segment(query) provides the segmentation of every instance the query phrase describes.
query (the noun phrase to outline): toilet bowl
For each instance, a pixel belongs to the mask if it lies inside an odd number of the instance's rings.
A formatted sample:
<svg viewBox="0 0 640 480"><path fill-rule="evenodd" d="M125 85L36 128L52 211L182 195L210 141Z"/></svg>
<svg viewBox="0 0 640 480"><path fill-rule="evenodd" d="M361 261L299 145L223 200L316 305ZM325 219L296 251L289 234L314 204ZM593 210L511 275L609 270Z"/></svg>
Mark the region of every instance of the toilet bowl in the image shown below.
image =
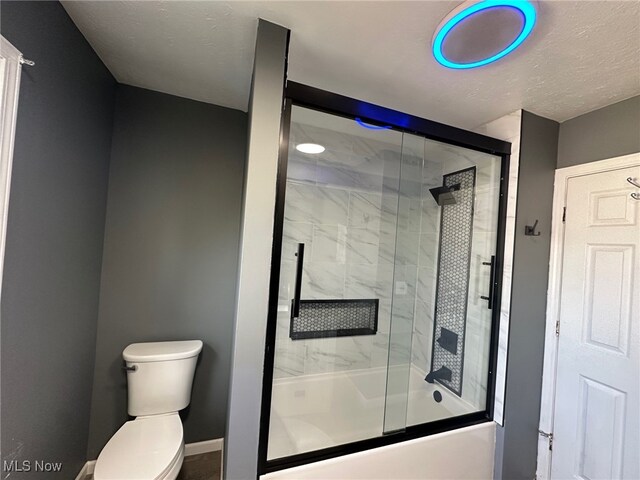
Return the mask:
<svg viewBox="0 0 640 480"><path fill-rule="evenodd" d="M197 358L202 348L202 341L164 342L132 344L124 350L123 355L127 365L128 393L128 413L136 419L127 422L117 431L102 450L97 460L94 471L94 480L176 480L183 462L184 454L183 426L178 411L189 405L192 382Z"/></svg>

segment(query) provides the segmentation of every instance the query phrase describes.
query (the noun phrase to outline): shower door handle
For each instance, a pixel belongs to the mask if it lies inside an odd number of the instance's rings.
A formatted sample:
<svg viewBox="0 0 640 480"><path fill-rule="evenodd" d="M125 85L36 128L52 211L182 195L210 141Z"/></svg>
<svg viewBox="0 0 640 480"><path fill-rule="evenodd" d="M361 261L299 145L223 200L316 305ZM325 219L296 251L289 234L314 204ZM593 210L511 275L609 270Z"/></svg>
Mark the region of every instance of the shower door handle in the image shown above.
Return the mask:
<svg viewBox="0 0 640 480"><path fill-rule="evenodd" d="M488 304L488 309L493 309L495 286L496 282L495 255L491 255L491 262L482 262L483 265L490 266L490 281L489 292L487 296L480 296L481 299L487 300Z"/></svg>
<svg viewBox="0 0 640 480"><path fill-rule="evenodd" d="M298 318L299 316L300 306L301 288L303 272L304 252L304 243L298 243L296 255L297 259L296 272L295 284L294 291L294 298L292 302L292 318Z"/></svg>

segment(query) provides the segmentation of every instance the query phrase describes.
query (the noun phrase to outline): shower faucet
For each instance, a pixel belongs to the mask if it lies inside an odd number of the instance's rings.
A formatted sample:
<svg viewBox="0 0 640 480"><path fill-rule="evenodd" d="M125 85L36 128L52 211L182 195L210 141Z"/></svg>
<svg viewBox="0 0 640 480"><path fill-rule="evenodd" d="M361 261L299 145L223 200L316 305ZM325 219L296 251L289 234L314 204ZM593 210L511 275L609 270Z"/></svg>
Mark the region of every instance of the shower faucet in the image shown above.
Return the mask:
<svg viewBox="0 0 640 480"><path fill-rule="evenodd" d="M437 370L432 371L425 377L425 381L429 383L434 383L435 380L440 380L451 381L452 377L452 373L450 369L445 366L443 366Z"/></svg>

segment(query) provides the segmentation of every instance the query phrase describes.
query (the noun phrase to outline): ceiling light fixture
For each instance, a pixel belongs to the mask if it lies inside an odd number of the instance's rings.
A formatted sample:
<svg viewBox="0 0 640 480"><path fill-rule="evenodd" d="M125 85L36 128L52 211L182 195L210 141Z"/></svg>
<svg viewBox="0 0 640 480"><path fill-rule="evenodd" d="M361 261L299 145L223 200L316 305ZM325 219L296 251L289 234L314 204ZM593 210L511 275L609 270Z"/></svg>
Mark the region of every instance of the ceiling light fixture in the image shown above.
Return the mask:
<svg viewBox="0 0 640 480"><path fill-rule="evenodd" d="M317 154L321 153L325 151L325 147L321 145L312 143L301 143L303 144L298 144L296 147L297 150L303 153L310 154Z"/></svg>
<svg viewBox="0 0 640 480"><path fill-rule="evenodd" d="M467 69L479 67L496 61L512 52L530 35L536 22L537 12L533 1L521 0L467 0L447 15L439 25L433 37L432 48L435 59L444 66L455 69Z"/></svg>

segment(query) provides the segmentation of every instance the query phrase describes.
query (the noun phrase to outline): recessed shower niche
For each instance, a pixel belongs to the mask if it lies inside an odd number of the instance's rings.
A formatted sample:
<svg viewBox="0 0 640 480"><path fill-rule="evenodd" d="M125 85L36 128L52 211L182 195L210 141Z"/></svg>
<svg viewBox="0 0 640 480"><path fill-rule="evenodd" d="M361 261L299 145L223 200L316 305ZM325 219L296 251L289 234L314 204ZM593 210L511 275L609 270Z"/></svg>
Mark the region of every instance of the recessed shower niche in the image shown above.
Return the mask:
<svg viewBox="0 0 640 480"><path fill-rule="evenodd" d="M261 470L265 472L317 459L487 420L491 416L492 380L490 370L495 344L496 306L499 302L498 256L504 191L503 171L508 155L489 151L485 146L469 148L404 129L288 102L279 176L278 228L273 285L277 285L277 303L273 292L269 327L261 442ZM298 144L319 144L318 153L305 153L295 149Z"/></svg>

